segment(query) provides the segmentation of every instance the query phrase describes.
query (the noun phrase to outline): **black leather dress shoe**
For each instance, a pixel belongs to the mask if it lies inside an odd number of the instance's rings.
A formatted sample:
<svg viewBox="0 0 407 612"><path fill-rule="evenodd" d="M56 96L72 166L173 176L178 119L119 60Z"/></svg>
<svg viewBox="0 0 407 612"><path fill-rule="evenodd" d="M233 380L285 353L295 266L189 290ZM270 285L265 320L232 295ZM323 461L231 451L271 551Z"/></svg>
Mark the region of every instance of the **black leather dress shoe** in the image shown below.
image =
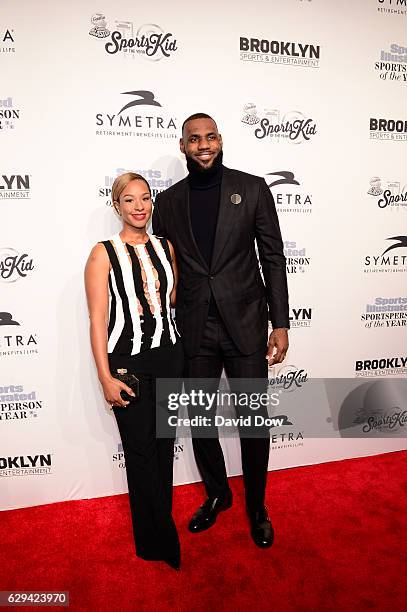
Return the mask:
<svg viewBox="0 0 407 612"><path fill-rule="evenodd" d="M200 508L196 512L193 516L189 524L189 530L193 533L197 533L205 530L211 527L216 521L217 515L222 511L226 510L232 506L232 491L229 489L225 495L221 497L208 498Z"/></svg>
<svg viewBox="0 0 407 612"><path fill-rule="evenodd" d="M251 525L251 535L253 540L258 547L265 548L272 546L274 538L274 531L267 513L267 510L264 506L261 510L253 513L249 513L249 517Z"/></svg>

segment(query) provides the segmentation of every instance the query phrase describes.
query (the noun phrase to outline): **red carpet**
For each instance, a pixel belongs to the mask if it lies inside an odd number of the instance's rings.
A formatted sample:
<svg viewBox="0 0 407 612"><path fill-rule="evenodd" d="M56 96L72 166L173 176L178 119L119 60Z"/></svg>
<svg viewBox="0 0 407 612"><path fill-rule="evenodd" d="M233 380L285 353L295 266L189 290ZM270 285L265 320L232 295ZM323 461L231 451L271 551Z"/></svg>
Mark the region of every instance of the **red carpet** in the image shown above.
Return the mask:
<svg viewBox="0 0 407 612"><path fill-rule="evenodd" d="M205 533L193 535L187 531L187 520L203 499L202 485L189 485L175 488L175 517L180 533L182 549L182 570L176 572L161 562L144 562L134 556L127 497L123 495L105 498L61 503L1 513L0 590L70 590L70 610L91 610L228 611L333 610L344 611L365 610L396 611L406 609L407 591L405 577L406 559L406 536L407 450L368 458L355 459L270 473L267 502L276 532L275 545L269 550L258 549L251 541L244 512L241 478L230 479L235 501L232 509L220 515L215 526Z"/></svg>

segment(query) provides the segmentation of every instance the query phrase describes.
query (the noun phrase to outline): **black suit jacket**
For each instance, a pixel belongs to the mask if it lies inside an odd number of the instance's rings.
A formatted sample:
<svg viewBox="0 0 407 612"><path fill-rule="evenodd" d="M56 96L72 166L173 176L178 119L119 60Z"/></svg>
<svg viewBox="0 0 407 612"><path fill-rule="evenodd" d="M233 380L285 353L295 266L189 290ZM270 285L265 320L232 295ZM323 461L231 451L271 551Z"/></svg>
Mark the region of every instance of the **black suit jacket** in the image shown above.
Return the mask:
<svg viewBox="0 0 407 612"><path fill-rule="evenodd" d="M186 178L156 196L152 222L154 234L168 238L172 243L176 253L179 272L176 312L176 322L183 339L186 355L192 356L198 353L208 311L210 296L212 292L224 324L237 347L244 354L249 354L266 347L268 318L274 327L289 327L289 316L286 265L278 219L273 198L263 178L224 167L219 212L212 259L209 269L196 244L191 228L189 208L189 186ZM260 273L255 246L256 239L264 281ZM231 197L234 193L241 197L240 203L233 203Z"/></svg>

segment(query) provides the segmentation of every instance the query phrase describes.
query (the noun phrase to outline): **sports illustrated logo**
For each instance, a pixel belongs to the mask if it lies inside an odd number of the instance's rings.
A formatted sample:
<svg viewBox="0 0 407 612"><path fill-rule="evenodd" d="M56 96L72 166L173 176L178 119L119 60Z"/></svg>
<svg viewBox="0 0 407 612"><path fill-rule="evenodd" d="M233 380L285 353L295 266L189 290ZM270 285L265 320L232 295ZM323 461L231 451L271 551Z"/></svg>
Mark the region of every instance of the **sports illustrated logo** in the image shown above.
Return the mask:
<svg viewBox="0 0 407 612"><path fill-rule="evenodd" d="M175 439L174 448L174 459L175 461L179 460L182 456L184 452L184 444L182 444L178 438Z"/></svg>
<svg viewBox="0 0 407 612"><path fill-rule="evenodd" d="M338 416L338 427L341 437L362 437L366 435L372 436L395 435L406 436L407 414L406 398L407 394L407 381L395 379L382 379L364 383L349 393L344 400L340 408Z"/></svg>
<svg viewBox="0 0 407 612"><path fill-rule="evenodd" d="M392 298L384 297L376 297L372 303L366 304L365 311L361 316L361 320L365 328L394 328L407 327L407 297L396 297Z"/></svg>
<svg viewBox="0 0 407 612"><path fill-rule="evenodd" d="M35 475L47 475L51 473L52 469L52 455L48 453L46 454L0 457L0 477L26 476Z"/></svg>
<svg viewBox="0 0 407 612"><path fill-rule="evenodd" d="M0 29L0 53L15 53L14 34L14 29L8 29L4 30Z"/></svg>
<svg viewBox="0 0 407 612"><path fill-rule="evenodd" d="M0 247L0 281L10 283L15 282L28 276L34 269L33 259L26 253L21 253L10 247Z"/></svg>
<svg viewBox="0 0 407 612"><path fill-rule="evenodd" d="M112 461L118 468L123 469L126 467L122 443L120 442L117 446L117 452L112 454ZM177 438L174 444L174 460L179 460L184 452L184 444L181 444Z"/></svg>
<svg viewBox="0 0 407 612"><path fill-rule="evenodd" d="M30 199L30 175L0 175L0 199Z"/></svg>
<svg viewBox="0 0 407 612"><path fill-rule="evenodd" d="M146 60L155 61L170 58L173 53L178 50L177 40L171 32L166 32L158 24L144 24L138 27L131 21L121 20L115 20L114 31L111 32L107 27L107 22L105 17L102 13L97 13L91 17L92 28L89 32L90 35L100 39L105 39L104 48L105 52L110 55L114 55L118 53L125 57L130 57L134 59L138 56ZM110 37L109 41L105 40Z"/></svg>
<svg viewBox="0 0 407 612"><path fill-rule="evenodd" d="M382 13L394 14L403 15L407 15L407 0L377 0L378 5L377 10Z"/></svg>
<svg viewBox="0 0 407 612"><path fill-rule="evenodd" d="M380 177L375 176L370 181L370 186L367 192L367 194L376 198L377 206L381 209L386 209L390 211L394 211L407 210L407 182L404 186L398 181L386 181L383 186Z"/></svg>
<svg viewBox="0 0 407 612"><path fill-rule="evenodd" d="M284 64L307 67L318 68L320 56L320 45L306 44L295 42L286 42L274 40L240 37L240 60L247 61Z"/></svg>
<svg viewBox="0 0 407 612"><path fill-rule="evenodd" d="M396 357L383 357L361 360L357 360L355 364L355 376L359 377L395 376L399 376L407 374L407 356L398 356Z"/></svg>
<svg viewBox="0 0 407 612"><path fill-rule="evenodd" d="M152 194L152 199L154 200L157 194L171 186L176 180L172 178L164 177L164 172L154 169L142 170L136 169L131 171L141 175L148 181ZM103 185L99 186L98 191L99 198L103 198L105 206L112 206L111 194L113 182L117 176L130 171L123 168L118 168L116 171L116 176L105 176L104 179Z"/></svg>
<svg viewBox="0 0 407 612"><path fill-rule="evenodd" d="M305 273L309 268L311 260L310 256L306 256L306 247L298 248L297 242L293 241L284 241L284 252L286 259L286 265L287 273L292 274L301 273Z"/></svg>
<svg viewBox="0 0 407 612"><path fill-rule="evenodd" d="M96 129L96 135L103 136L124 136L142 138L150 138L173 139L177 138L177 120L162 110L162 104L156 99L154 92L143 90L136 90L124 92L120 95L131 96L131 100L120 107L119 111L112 114L106 113L96 113L96 127L105 129ZM143 109L148 106L148 110Z"/></svg>
<svg viewBox="0 0 407 612"><path fill-rule="evenodd" d="M298 144L309 141L317 132L315 122L310 118L306 118L304 114L299 111L291 111L283 113L277 109L265 109L261 111L259 116L256 104L249 102L243 108L243 114L241 122L254 128L253 130L254 136L258 139L268 138L273 142L277 143L288 142L292 144Z"/></svg>
<svg viewBox="0 0 407 612"><path fill-rule="evenodd" d="M125 468L125 461L124 456L123 447L121 442L119 442L117 446L117 452L116 452L112 454L112 461L118 468L123 469Z"/></svg>
<svg viewBox="0 0 407 612"><path fill-rule="evenodd" d="M7 386L0 386L0 421L15 420L23 420L38 417L39 412L37 412L43 408L42 401L38 399L36 391L24 392L24 387L21 385L9 385Z"/></svg>
<svg viewBox="0 0 407 612"><path fill-rule="evenodd" d="M13 98L9 97L4 99L0 99L0 130L5 129L15 129L15 124L20 118L20 110L14 108L12 99Z"/></svg>
<svg viewBox="0 0 407 612"><path fill-rule="evenodd" d="M16 320L10 312L0 312L0 358L7 357L38 354L38 340L37 333L28 330Z"/></svg>
<svg viewBox="0 0 407 612"><path fill-rule="evenodd" d="M380 56L380 60L375 62L375 68L379 73L380 79L384 80L400 82L406 84L407 82L407 47L403 47L396 44L390 44L390 51L381 50Z"/></svg>
<svg viewBox="0 0 407 612"><path fill-rule="evenodd" d="M385 249L381 255L366 255L364 261L364 271L369 273L374 272L376 273L381 272L385 273L392 272L407 272L407 236L400 235L387 238L385 239L389 241L393 241L393 243ZM396 253L392 252L397 249Z"/></svg>
<svg viewBox="0 0 407 612"><path fill-rule="evenodd" d="M389 140L407 140L407 120L382 119L370 118L370 139Z"/></svg>
<svg viewBox="0 0 407 612"><path fill-rule="evenodd" d="M303 213L310 214L312 211L312 197L309 193L304 193L299 182L291 171L268 172L264 177L268 186L274 197L278 213Z"/></svg>
<svg viewBox="0 0 407 612"><path fill-rule="evenodd" d="M309 308L305 308L290 308L290 316L289 314L290 327L291 329L301 327L310 327L312 318L312 308L308 307Z"/></svg>

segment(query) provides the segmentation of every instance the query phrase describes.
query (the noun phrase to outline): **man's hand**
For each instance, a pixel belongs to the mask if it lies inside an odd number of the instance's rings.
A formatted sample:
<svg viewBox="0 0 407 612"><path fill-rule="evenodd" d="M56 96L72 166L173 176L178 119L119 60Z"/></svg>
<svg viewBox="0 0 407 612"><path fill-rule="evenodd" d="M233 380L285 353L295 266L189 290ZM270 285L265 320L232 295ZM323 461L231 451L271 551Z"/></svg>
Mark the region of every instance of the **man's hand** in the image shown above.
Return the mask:
<svg viewBox="0 0 407 612"><path fill-rule="evenodd" d="M276 328L270 335L268 343L268 348L266 357L269 363L269 366L279 363L283 361L286 355L289 346L288 335L287 329L283 328Z"/></svg>

